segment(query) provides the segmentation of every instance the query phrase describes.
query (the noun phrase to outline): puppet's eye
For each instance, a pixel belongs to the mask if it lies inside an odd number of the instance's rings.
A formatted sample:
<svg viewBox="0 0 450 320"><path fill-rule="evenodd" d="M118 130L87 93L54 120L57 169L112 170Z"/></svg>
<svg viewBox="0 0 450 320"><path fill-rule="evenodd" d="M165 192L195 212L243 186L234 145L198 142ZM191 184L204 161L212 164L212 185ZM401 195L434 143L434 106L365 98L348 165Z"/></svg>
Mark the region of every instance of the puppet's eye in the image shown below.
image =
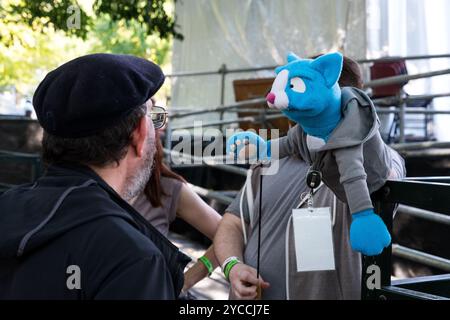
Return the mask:
<svg viewBox="0 0 450 320"><path fill-rule="evenodd" d="M303 93L306 92L306 85L304 81L300 78L299 77L295 77L290 80L290 88L294 91L299 93Z"/></svg>

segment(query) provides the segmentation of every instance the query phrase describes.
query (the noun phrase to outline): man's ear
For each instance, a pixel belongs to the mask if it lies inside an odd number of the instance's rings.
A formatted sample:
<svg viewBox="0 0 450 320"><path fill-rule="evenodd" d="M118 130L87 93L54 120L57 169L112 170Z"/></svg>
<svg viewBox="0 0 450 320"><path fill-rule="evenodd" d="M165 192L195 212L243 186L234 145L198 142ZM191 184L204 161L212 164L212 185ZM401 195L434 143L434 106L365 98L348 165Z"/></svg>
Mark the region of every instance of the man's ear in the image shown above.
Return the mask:
<svg viewBox="0 0 450 320"><path fill-rule="evenodd" d="M342 71L343 65L343 57L341 53L336 52L321 56L311 62L311 67L322 74L324 77L328 88L332 88L338 81L340 77Z"/></svg>
<svg viewBox="0 0 450 320"><path fill-rule="evenodd" d="M147 121L146 116L143 116L139 121L137 126L135 129L132 134L132 145L135 149L136 154L138 157L142 157L145 151L145 144L147 137L148 125Z"/></svg>

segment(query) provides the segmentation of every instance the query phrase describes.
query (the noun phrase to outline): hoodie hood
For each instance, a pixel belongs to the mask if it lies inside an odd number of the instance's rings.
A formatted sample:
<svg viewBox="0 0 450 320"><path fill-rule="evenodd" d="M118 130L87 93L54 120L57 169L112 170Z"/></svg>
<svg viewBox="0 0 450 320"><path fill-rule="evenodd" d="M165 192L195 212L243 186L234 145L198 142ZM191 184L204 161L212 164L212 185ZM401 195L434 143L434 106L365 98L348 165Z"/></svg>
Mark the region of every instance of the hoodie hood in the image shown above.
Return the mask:
<svg viewBox="0 0 450 320"><path fill-rule="evenodd" d="M86 224L96 223L98 219L105 219L111 217L118 218L122 220L151 241L164 257L165 265L170 273L174 292L177 297L183 286L183 272L190 259L179 251L179 249L160 233L93 171L87 167L81 166L64 166L51 166L46 175L39 179L35 184L19 186L8 191L0 196L0 266L10 268L18 263L26 265L26 260L32 260L34 254L45 253L48 246L59 237L69 232L73 235L70 241L76 241L84 234L74 230ZM28 273L22 269L18 272ZM106 237L101 241L109 241ZM6 282L5 286L12 285ZM0 280L2 276L0 267Z"/></svg>
<svg viewBox="0 0 450 320"><path fill-rule="evenodd" d="M9 190L0 196L0 258L23 257L53 239L67 232L72 229L96 219L108 216L118 216L134 224L133 219L124 213L122 209L111 201L107 202L94 200L104 198L107 193L97 186L99 177L88 177L66 170L51 167L46 175L33 184L19 186ZM79 203L83 203L83 212L69 209ZM84 201L87 192L91 201ZM98 203L102 204L105 210L99 210ZM57 214L60 209L64 209L64 214Z"/></svg>
<svg viewBox="0 0 450 320"><path fill-rule="evenodd" d="M324 151L337 149L351 147L365 143L377 133L379 128L379 122L375 106L365 92L356 88L347 87L342 89L342 104L341 109L343 117L338 125L331 134L325 146L317 151Z"/></svg>

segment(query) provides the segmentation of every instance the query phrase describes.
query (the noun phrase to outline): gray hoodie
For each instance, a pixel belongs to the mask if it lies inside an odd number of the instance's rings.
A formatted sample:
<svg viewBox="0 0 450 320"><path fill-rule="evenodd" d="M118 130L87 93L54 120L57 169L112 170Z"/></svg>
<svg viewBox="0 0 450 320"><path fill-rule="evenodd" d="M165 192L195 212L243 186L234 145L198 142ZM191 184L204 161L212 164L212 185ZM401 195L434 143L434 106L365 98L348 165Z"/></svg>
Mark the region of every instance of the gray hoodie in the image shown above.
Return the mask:
<svg viewBox="0 0 450 320"><path fill-rule="evenodd" d="M349 205L351 213L356 213L364 210L373 208L370 194L379 189L384 185L390 174L392 166L392 150L384 143L379 132L379 122L374 105L368 96L361 90L354 88L342 88L342 110L343 118L332 133L327 143L320 139L308 136L298 125L290 129L286 137L271 141L273 151L279 149L279 159L283 158L289 155L296 154L322 172L324 182L336 195L342 201Z"/></svg>

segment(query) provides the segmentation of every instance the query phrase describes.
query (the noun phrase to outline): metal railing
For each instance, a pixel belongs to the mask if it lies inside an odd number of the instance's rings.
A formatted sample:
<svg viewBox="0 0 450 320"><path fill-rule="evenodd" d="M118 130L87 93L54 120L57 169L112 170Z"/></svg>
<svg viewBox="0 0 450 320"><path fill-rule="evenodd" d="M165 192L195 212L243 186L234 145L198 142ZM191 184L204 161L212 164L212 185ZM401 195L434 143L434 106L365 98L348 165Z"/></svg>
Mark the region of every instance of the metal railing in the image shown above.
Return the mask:
<svg viewBox="0 0 450 320"><path fill-rule="evenodd" d="M384 78L375 80L368 82L363 86L366 88L372 88L389 85L400 84L408 81L428 78L450 74L450 69L446 69L442 70L423 73L412 75L405 75L389 77Z"/></svg>
<svg viewBox="0 0 450 320"><path fill-rule="evenodd" d="M221 95L220 106L204 108L200 110L190 110L186 112L177 111L170 116L175 119L210 113L218 113L220 120L203 124L204 127L221 127L225 125L244 123L262 123L282 117L271 111L260 111L254 110L255 116L250 116L229 120L223 120L224 113L231 112L244 112L239 109L264 103L266 99L255 99L236 103L228 105L224 105L224 93L225 87L224 82L227 74L248 72L266 70L273 70L276 66L252 68L228 69L224 64L218 71L193 72L187 72L175 73L167 76L172 78L177 77L199 76L219 74L222 75L221 82ZM381 99L374 99L374 104L398 106L394 109L377 108L380 114L396 114L399 118L399 142L403 144L406 140L406 115L411 114L418 114L427 116L434 115L450 115L450 110L407 109L406 104L418 100L450 97L450 93L440 93L427 95L409 96L402 94L397 97L389 97ZM409 81L434 77L450 74L450 69L446 69L411 75L404 75L374 80L365 84L366 89L388 85L401 84ZM378 59L367 59L357 61L360 63L369 63L391 61L395 61L399 59L410 60L450 58L450 54L443 54L441 55L428 55L404 57L390 57ZM167 130L191 129L195 127L192 125L183 125L181 126L171 127ZM177 107L178 110L183 107Z"/></svg>
<svg viewBox="0 0 450 320"><path fill-rule="evenodd" d="M231 120L221 120L203 123L200 125L205 128L210 127L215 127L229 124L248 123L259 123L263 124L268 121L282 118L286 117L280 113L275 114L271 115L267 115L263 112L256 116L247 116ZM192 129L197 126L194 124L185 125L177 126L172 127L172 130L179 130Z"/></svg>
<svg viewBox="0 0 450 320"><path fill-rule="evenodd" d="M384 187L382 201L401 204L398 209L398 212L444 225L450 225L450 199L448 196L450 193L450 177L433 177L431 178L409 178L402 181L391 181ZM450 260L424 253L411 249L399 246L393 247L393 254L432 267L438 268L445 271L450 271Z"/></svg>
<svg viewBox="0 0 450 320"><path fill-rule="evenodd" d="M448 225L450 213L450 177L431 177L429 178L411 178L400 181L388 181L385 186L374 195L375 211L380 214L388 228L392 233L393 219L393 214L398 203L400 212L424 219ZM406 295L401 283L391 283L391 259L392 255L445 271L450 273L450 260L396 244L384 250L380 256L374 257L364 257L362 273L362 299L376 299L399 298L432 299L426 292L411 290ZM368 285L374 266L381 271L381 288ZM416 285L424 290L429 281L410 279L408 285ZM450 275L439 277L438 281L449 282ZM433 294L433 298L445 298Z"/></svg>
<svg viewBox="0 0 450 320"><path fill-rule="evenodd" d="M203 76L220 75L221 79L220 86L220 105L223 106L225 97L225 86L226 76L229 74L246 73L250 72L267 71L272 71L279 67L274 65L268 66L249 68L242 68L228 69L226 64L222 64L218 70L213 70L197 72L178 72L167 75L168 78L179 78L184 77ZM375 59L361 59L356 61L361 64L366 64L378 62L383 62L396 61L400 59L407 61L419 60L436 59L446 59L450 58L450 54L442 54L438 55L421 55L402 57L387 57ZM366 86L371 87L383 85L384 84L378 84L377 79L372 86ZM402 81L393 83L400 83L406 79L402 79ZM437 73L441 72L445 71L437 71ZM392 78L390 81L394 81ZM413 80L414 78L409 79Z"/></svg>
<svg viewBox="0 0 450 320"><path fill-rule="evenodd" d="M441 188L438 192L428 189L426 193L416 192L421 194L418 198L412 199L406 198L410 195L414 198L414 193L407 193L412 189L425 190L427 186L434 187L444 187L447 192L445 196L450 195L450 177L435 177L433 178L409 178L402 181L390 181L382 190L384 198L383 201L394 204L399 203L417 203L418 206L428 206L427 203L422 204L421 197L433 196L438 198L444 195ZM399 257L431 267L450 272L450 260L405 247L398 244L393 244L392 249L392 255ZM448 214L444 214L407 205L400 205L397 212L440 224L450 226L450 206L443 211ZM227 205L231 203L233 198L225 196L220 192L204 189L197 186L192 186L194 191L203 197L215 200ZM204 161L205 165L217 168L232 173L244 176L246 175L247 170L227 165L219 165ZM176 156L192 160L197 159L195 157L172 151L170 153ZM391 199L387 199L391 192L394 194ZM389 223L392 230L392 216ZM392 206L392 211L388 210L390 215L394 209ZM428 197L424 202L431 201ZM396 194L401 193L401 198ZM166 149L165 152L170 152Z"/></svg>
<svg viewBox="0 0 450 320"><path fill-rule="evenodd" d="M0 163L15 162L27 164L31 165L32 168L30 172L30 181L33 182L41 175L43 168L41 158L39 154L24 153L14 152L10 151L0 150ZM9 185L4 185L7 186Z"/></svg>
<svg viewBox="0 0 450 320"><path fill-rule="evenodd" d="M182 153L172 150L163 148L164 154L172 156L170 157L180 158L189 163L194 163L203 164L210 167L215 168L222 170L226 172L232 173L243 176L247 176L247 170L242 168L237 167L230 165L215 162L215 158L210 159L203 157L199 157Z"/></svg>
<svg viewBox="0 0 450 320"><path fill-rule="evenodd" d="M222 204L228 205L232 203L234 199L230 197L225 195L221 192L206 189L192 184L188 184L195 193L202 197L217 201Z"/></svg>
<svg viewBox="0 0 450 320"><path fill-rule="evenodd" d="M209 113L221 112L233 110L234 111L242 107L246 107L253 106L256 104L264 103L266 99L258 98L260 99L256 99L248 100L232 104L226 106L222 106L207 108L202 108L201 110L197 110L188 112L171 114L171 118L180 118L198 115Z"/></svg>
<svg viewBox="0 0 450 320"><path fill-rule="evenodd" d="M450 226L450 183L450 177L423 177L421 178L409 178L402 181L390 181L374 196L376 211L380 213L388 228L392 231L393 215L396 204L400 204L398 212L444 225ZM372 291L364 289L363 295L366 299L381 294L385 294L392 289L390 277L391 254L395 256L445 271L450 273L450 260L394 243L391 248L387 249L381 256L373 258L366 258L364 262L364 268L374 264L380 266L383 271L382 278L383 285L386 289ZM196 162L231 173L243 176L247 176L247 170L229 165L214 163L214 159L206 159L185 154L171 150L164 150L164 152L173 156ZM41 161L37 159L39 155L0 151L0 160L7 161L14 161L18 159L35 164L37 168L33 181L41 173L40 166ZM221 192L207 189L190 184L191 188L198 194L203 197L214 200L226 205L232 202L233 198ZM5 189L12 185L4 185Z"/></svg>
<svg viewBox="0 0 450 320"><path fill-rule="evenodd" d="M234 109L233 105L225 106L225 87L226 75L231 74L254 72L268 70L273 70L278 66L267 66L251 68L244 68L228 69L225 63L218 70L214 70L197 72L178 72L167 75L168 78L174 78L200 76L220 75L220 107L210 109L206 112L218 112L220 121L214 122L207 126L221 126L236 123L248 122L252 122L251 118L243 119L238 119L234 122L228 120L224 120L224 113ZM444 70L436 71L415 75L410 75L393 77L371 81L366 84L365 88L373 88L385 85L404 83L404 81L407 81L432 77L442 75L450 74L450 69ZM375 59L361 59L356 61L361 64L366 64L378 62L383 62L396 61L400 59L407 61L433 59L446 59L450 58L450 54L441 54L437 55L419 55L403 57L387 57ZM405 117L409 112L405 112L403 104L408 101L400 102L400 109L392 112L400 115L399 123L400 129L399 138L400 142L405 142ZM430 110L423 110L427 113L421 112L425 115L440 114L448 114L444 112L437 113ZM190 115L206 113L205 112L195 111ZM182 114L177 114L175 118L181 118ZM389 111L381 111L384 113L389 113ZM175 129L186 129L182 127ZM417 110L416 114L421 114ZM166 142L166 147L169 145Z"/></svg>
<svg viewBox="0 0 450 320"><path fill-rule="evenodd" d="M212 70L197 72L178 72L166 75L166 77L171 78L187 77L198 76L205 76L223 74L243 73L270 70L274 70L278 67L277 65L257 67L253 68L242 68L228 69L224 63L218 70ZM366 64L378 62L385 62L396 61L400 59L407 61L419 60L438 59L443 59L450 58L450 54L442 54L438 55L421 55L400 57L388 57L372 59L360 59L356 61L361 64Z"/></svg>
<svg viewBox="0 0 450 320"><path fill-rule="evenodd" d="M377 193L382 193L382 197L378 203L378 211L383 210L384 215L384 219L391 220L386 223L392 231L392 217L394 210L394 205L398 203L406 203L410 205L400 205L397 212L440 224L450 226L450 206L446 207L446 203L442 204L438 203L441 198L450 194L450 177L434 177L432 178L409 178L402 181L389 181L384 188ZM413 249L397 244L393 244L391 249L391 254L395 256L448 272L450 272L450 260ZM206 189L192 185L193 190L202 197L218 201L223 204L229 205L234 199L220 192ZM204 159L201 161L204 165L220 169L230 173L246 176L247 170L229 165L217 164ZM200 158L165 149L165 152L174 156L184 158L189 161L200 161ZM439 209L445 214L423 209L419 207L430 207L431 201L435 201L431 207ZM390 209L386 209L391 205Z"/></svg>
<svg viewBox="0 0 450 320"><path fill-rule="evenodd" d="M445 204L438 204L439 200L443 197L447 198L450 193L450 177L434 177L432 178L409 178L402 181L391 181L380 191L383 195L382 199L384 207L390 204L405 203L409 205L400 205L397 212L440 224L450 226L450 204L447 208ZM431 267L450 272L450 260L396 244L392 245L392 255L399 257ZM203 159L173 151L165 150L165 152L174 156L184 158L188 161L197 161L207 166L214 167L227 172L246 176L247 170L229 165L220 164L216 164L211 160ZM233 199L222 194L222 193L193 186L193 189L200 195L207 198L217 200L224 204L229 204ZM445 214L423 209L419 207L430 207L439 209ZM443 147L450 145L450 143L443 143L438 146ZM408 150L408 145L398 145L398 150L405 146ZM392 230L392 216L388 224ZM434 200L437 203L430 206L429 202ZM389 214L393 214L393 206L391 211L388 210Z"/></svg>
<svg viewBox="0 0 450 320"><path fill-rule="evenodd" d="M433 177L425 178L409 178L402 181L390 181L374 196L379 200L375 200L377 211L381 213L390 230L392 230L393 216L396 204L400 203L397 212L440 224L450 226L450 201L448 195L450 192L450 177ZM383 253L384 257L382 256L375 258L366 258L369 264L377 264L386 268L390 262L390 255L398 257L447 272L450 272L450 260L424 252L410 248L397 244L393 244L391 248ZM220 192L204 189L196 186L192 186L194 191L203 197L219 201L220 203L228 205L232 202L233 198L224 195ZM206 161L202 161L205 165L213 167L233 173L245 176L247 170L227 165L219 165ZM166 150L165 151L179 157L180 156L192 161L199 158L188 155L184 155L178 152ZM389 276L385 275L384 283L390 283L390 265L389 267ZM427 210L423 208L429 208L436 211ZM446 201L440 202L444 197ZM389 257L385 257L387 253ZM389 281L385 279L389 277Z"/></svg>
<svg viewBox="0 0 450 320"><path fill-rule="evenodd" d="M372 59L362 59L358 60L358 63L363 64L373 63L378 62L389 62L401 60L409 61L418 60L440 59L450 58L450 54L441 54L437 55L419 55L400 57L402 56L394 57L388 57Z"/></svg>
<svg viewBox="0 0 450 320"><path fill-rule="evenodd" d="M426 220L440 224L446 225L450 226L450 216L438 213L431 211L420 209L408 206L400 205L397 211L410 216L411 216ZM448 266L450 267L450 263Z"/></svg>
<svg viewBox="0 0 450 320"><path fill-rule="evenodd" d="M444 271L450 273L450 260L439 257L432 255L416 250L405 247L397 244L392 244L392 254L400 258L415 262Z"/></svg>

